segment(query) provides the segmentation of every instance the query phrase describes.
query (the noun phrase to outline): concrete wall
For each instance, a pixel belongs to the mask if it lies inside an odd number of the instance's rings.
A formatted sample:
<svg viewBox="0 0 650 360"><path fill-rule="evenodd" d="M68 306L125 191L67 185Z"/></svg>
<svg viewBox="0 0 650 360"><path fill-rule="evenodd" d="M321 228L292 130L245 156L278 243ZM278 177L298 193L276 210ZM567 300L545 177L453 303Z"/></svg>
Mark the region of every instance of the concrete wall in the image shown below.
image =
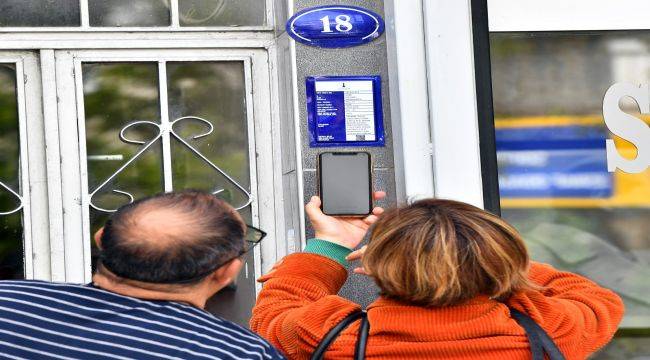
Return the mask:
<svg viewBox="0 0 650 360"><path fill-rule="evenodd" d="M361 46L342 49L323 49L296 43L296 53L300 116L304 177L304 196L306 201L317 192L316 166L318 153L333 150L324 148L310 148L308 135L305 84L305 78L309 76L330 75L380 75L382 79L382 92L386 146L381 148L347 147L334 149L344 151L353 150L370 152L373 159L374 169L374 189L388 191L389 197L378 205L387 206L395 203L395 184L392 135L390 112L386 38L383 34L379 39ZM377 290L373 283L365 277L352 274L340 294L359 302L365 306L377 296ZM323 5L340 4L364 7L384 16L383 1L358 0L338 1L310 0L295 0L295 12L305 8ZM311 228L307 223L307 239L313 235Z"/></svg>

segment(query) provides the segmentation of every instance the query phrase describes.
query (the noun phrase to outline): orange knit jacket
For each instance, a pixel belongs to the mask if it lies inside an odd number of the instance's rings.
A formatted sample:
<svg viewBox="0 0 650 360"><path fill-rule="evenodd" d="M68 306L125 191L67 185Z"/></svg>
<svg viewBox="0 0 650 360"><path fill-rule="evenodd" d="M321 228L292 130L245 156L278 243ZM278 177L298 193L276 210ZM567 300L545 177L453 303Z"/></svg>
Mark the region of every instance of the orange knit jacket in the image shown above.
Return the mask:
<svg viewBox="0 0 650 360"><path fill-rule="evenodd" d="M380 298L368 307L370 334L367 347L367 359L531 359L531 353L524 330L511 318L507 305L485 297L478 297L462 305L440 308L423 308ZM316 254L301 253L288 256L274 266L274 270L259 280L265 283L253 312L250 328L267 339L290 359L307 359L327 332L350 313L359 308L357 304L336 295L347 278L347 271L341 264L327 257ZM506 303L530 316L549 333L567 359L583 359L610 341L623 315L624 307L618 295L578 275L559 271L548 265L533 263L528 276L536 283L545 287L544 291L516 294ZM343 332L326 353L326 359L352 359L359 325L358 321Z"/></svg>

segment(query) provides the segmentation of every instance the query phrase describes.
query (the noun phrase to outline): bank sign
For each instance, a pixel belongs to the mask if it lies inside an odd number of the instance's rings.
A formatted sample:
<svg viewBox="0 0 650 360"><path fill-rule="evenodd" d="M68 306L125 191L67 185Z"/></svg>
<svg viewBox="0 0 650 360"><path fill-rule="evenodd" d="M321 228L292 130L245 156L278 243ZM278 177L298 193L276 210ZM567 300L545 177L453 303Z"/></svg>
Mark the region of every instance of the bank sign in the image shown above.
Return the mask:
<svg viewBox="0 0 650 360"><path fill-rule="evenodd" d="M609 172L613 172L619 169L624 172L633 174L645 171L650 164L650 128L644 120L627 113L620 108L619 101L625 97L631 97L639 107L640 114L650 115L650 86L646 84L639 86L628 83L618 83L611 86L606 92L603 103L603 115L605 123L610 132L634 145L637 151L637 156L633 159L625 158L618 150L613 139L606 139L607 167Z"/></svg>
<svg viewBox="0 0 650 360"><path fill-rule="evenodd" d="M650 87L623 83L616 83L607 90L603 100L603 117L605 125L596 117L548 117L530 118L520 122L514 119L495 122L497 154L499 165L499 183L501 196L505 198L589 198L610 199L616 196L615 191L622 191L621 184L615 186L621 175L613 172L636 174L647 171L650 161L650 128L645 119L650 113ZM624 111L618 103L625 97L633 98L642 116L635 116ZM614 136L627 141L631 146L614 143Z"/></svg>
<svg viewBox="0 0 650 360"><path fill-rule="evenodd" d="M551 126L539 124L539 126L505 127L496 129L497 156L499 164L499 181L500 193L503 198L610 198L613 194L614 175L607 171L607 161L604 146L607 132L603 126Z"/></svg>
<svg viewBox="0 0 650 360"><path fill-rule="evenodd" d="M286 31L294 40L307 45L328 48L341 48L361 45L372 41L377 38L384 32L385 26L383 19L377 14L369 10L360 7L336 5L329 5L306 9L297 13L289 19L286 25Z"/></svg>

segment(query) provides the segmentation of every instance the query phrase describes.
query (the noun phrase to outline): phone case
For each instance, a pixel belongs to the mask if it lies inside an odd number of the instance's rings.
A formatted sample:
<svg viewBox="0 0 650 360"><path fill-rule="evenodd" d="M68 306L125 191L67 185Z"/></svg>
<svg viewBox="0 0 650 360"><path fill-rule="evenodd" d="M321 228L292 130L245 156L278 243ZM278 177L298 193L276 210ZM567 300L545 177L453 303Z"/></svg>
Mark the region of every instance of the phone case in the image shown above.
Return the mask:
<svg viewBox="0 0 650 360"><path fill-rule="evenodd" d="M363 153L368 155L369 177L370 192L369 207L369 212L365 214L325 214L329 216L348 217L363 218L371 214L374 207L374 200L373 195L374 191L373 186L374 173L372 163L372 157L370 153L366 152L360 152L357 151L353 152L323 152L318 155L317 168L317 192L319 197L321 197L321 212L323 209L323 201L321 191L322 184L321 173L321 167L322 155L327 154L354 154Z"/></svg>

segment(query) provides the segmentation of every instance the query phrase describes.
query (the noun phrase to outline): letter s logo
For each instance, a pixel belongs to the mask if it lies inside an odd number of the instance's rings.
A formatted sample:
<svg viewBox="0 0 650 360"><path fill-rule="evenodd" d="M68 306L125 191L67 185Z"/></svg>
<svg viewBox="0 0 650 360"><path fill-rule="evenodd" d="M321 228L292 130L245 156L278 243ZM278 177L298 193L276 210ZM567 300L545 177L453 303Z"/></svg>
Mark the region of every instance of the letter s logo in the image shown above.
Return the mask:
<svg viewBox="0 0 650 360"><path fill-rule="evenodd" d="M617 168L627 173L642 173L650 164L650 128L643 120L626 113L620 108L619 103L620 99L626 96L631 97L637 104L641 113L646 114L650 113L650 88L646 85L638 86L627 83L616 83L609 88L605 95L603 103L603 114L605 123L608 129L614 134L632 143L637 149L637 155L635 159L626 159L618 152L613 139L606 139L606 146L608 169L609 172L614 172Z"/></svg>

